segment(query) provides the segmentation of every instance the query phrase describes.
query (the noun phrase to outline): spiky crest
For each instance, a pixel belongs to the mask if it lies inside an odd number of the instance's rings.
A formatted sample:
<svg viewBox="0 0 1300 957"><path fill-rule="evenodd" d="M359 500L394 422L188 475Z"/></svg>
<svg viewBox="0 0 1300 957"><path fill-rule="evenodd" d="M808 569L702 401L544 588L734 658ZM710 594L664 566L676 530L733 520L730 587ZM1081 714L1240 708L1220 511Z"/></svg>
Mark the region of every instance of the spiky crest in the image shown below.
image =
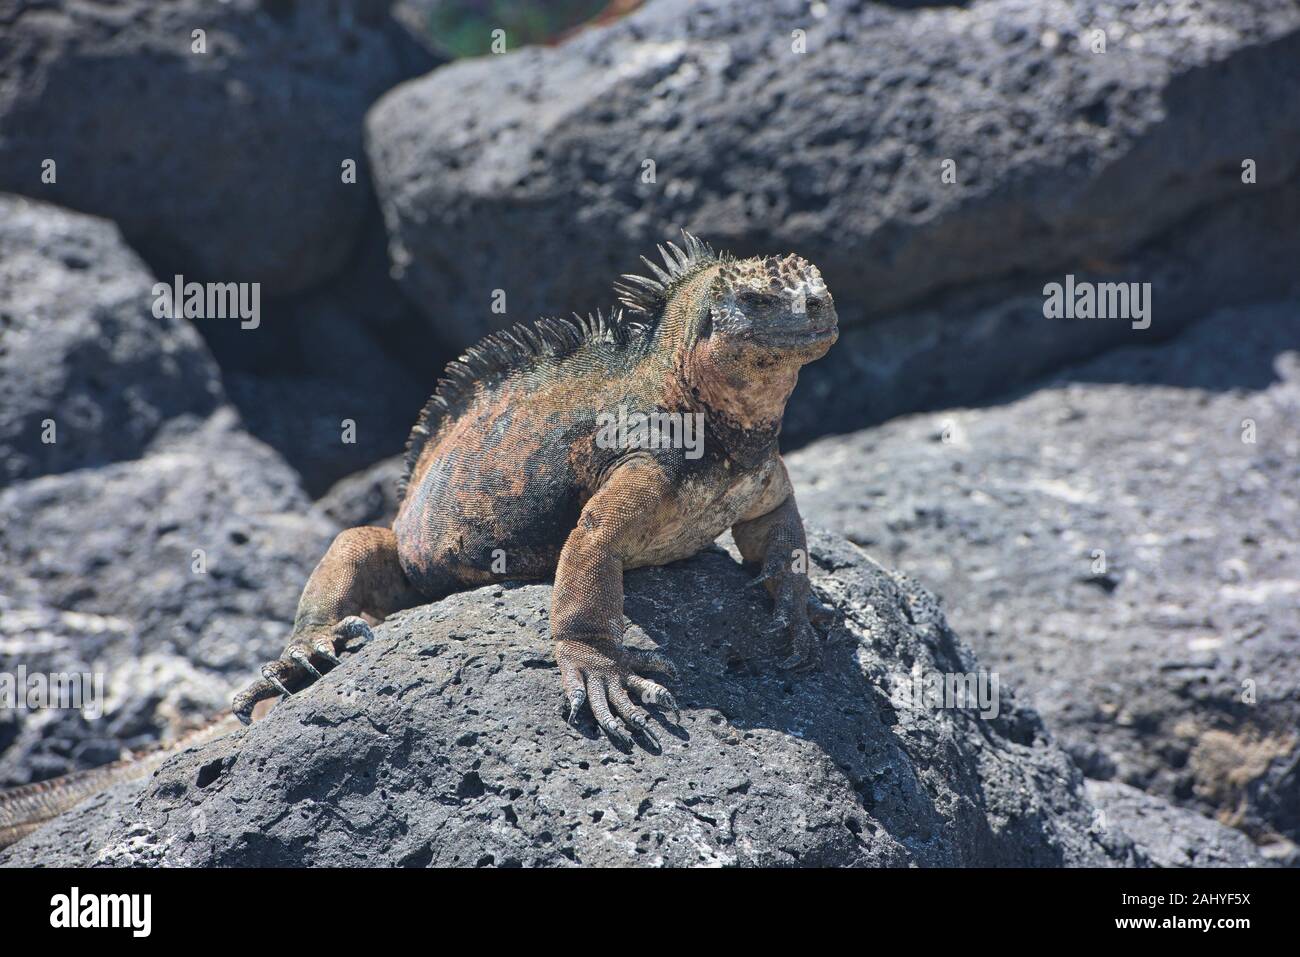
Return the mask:
<svg viewBox="0 0 1300 957"><path fill-rule="evenodd" d="M614 286L624 309L616 308L607 317L599 311L584 317L575 313L572 319L542 318L529 326L521 323L487 336L448 365L434 392L420 413L408 439L403 472L398 484L399 503L404 497L418 459L441 421L460 412L480 389L535 361L563 359L585 345L602 343L616 349L626 348L630 342L644 341L660 319L665 305L677 289L704 267L726 259L701 240L682 229L684 249L671 242L657 247L666 267L662 268L645 257L641 257L656 278L627 274ZM624 311L638 315L637 319L626 318Z"/></svg>
<svg viewBox="0 0 1300 957"><path fill-rule="evenodd" d="M667 243L668 250L662 245L656 246L664 262L664 268L645 256L640 257L652 275L624 274L614 288L619 300L629 312L659 319L664 307L678 288L704 268L723 259L710 246L683 229L682 234L684 249L671 242Z"/></svg>
<svg viewBox="0 0 1300 957"><path fill-rule="evenodd" d="M403 471L398 484L398 501L402 500L420 454L442 420L463 410L480 388L498 381L510 373L540 360L559 360L588 344L603 344L618 349L644 334L648 327L643 323L627 319L616 307L606 316L600 309L584 317L576 313L570 318L542 318L529 325L517 323L512 328L491 333L448 364L433 393L422 409L408 437Z"/></svg>

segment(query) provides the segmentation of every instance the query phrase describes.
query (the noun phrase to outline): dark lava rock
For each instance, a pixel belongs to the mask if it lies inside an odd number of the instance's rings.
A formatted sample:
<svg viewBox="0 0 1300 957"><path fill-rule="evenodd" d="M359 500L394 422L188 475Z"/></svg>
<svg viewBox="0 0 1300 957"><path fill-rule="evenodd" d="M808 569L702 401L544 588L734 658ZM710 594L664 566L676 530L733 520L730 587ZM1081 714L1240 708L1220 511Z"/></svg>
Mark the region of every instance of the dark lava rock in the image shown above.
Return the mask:
<svg viewBox="0 0 1300 957"><path fill-rule="evenodd" d="M0 47L0 188L35 196L116 220L131 243L160 269L204 281L261 281L267 294L298 291L331 275L351 250L370 200L361 128L363 114L372 101L394 83L432 68L437 62L391 18L386 2L346 0L328 4L232 0L228 2L127 0L111 4L63 2L35 4L0 2L5 41ZM344 184L342 163L349 158L357 162L356 182ZM205 30L205 53L194 52L193 30ZM55 161L56 182L43 182L43 162Z"/></svg>
<svg viewBox="0 0 1300 957"><path fill-rule="evenodd" d="M343 528L371 525L385 527L393 524L400 503L397 497L397 486L404 469L404 455L398 455L383 460L367 469L348 476L335 483L315 504L333 523Z"/></svg>
<svg viewBox="0 0 1300 957"><path fill-rule="evenodd" d="M1145 0L988 0L962 7L899 11L873 3L660 0L607 27L584 31L563 45L456 62L389 92L367 115L367 145L400 279L433 325L464 345L497 325L609 304L611 280L683 226L740 255L795 250L821 266L848 327L924 305L953 288L994 284L982 297L1034 296L1040 321L1042 277L1142 264L1153 241L1176 243L1186 222L1216 206L1285 190L1293 203L1300 140L1300 10L1289 0L1171 4ZM1183 260L1185 297L1258 297L1266 268L1226 283L1211 261ZM1075 345L1035 339L1048 353L1030 375L1120 339L1123 322L1091 322L1065 333ZM1265 263L1272 247L1295 248L1294 218L1279 217L1266 231L1219 233L1217 249L1254 246ZM973 323L964 334L994 353L1011 326ZM867 362L903 361L919 340L907 336L899 355L865 353ZM918 339L942 349L964 333ZM506 314L490 309L497 288L506 293ZM1254 160L1257 182L1242 183L1245 159ZM1156 323L1178 320L1173 309L1157 313ZM955 183L943 177L947 160L954 162Z"/></svg>
<svg viewBox="0 0 1300 957"><path fill-rule="evenodd" d="M165 422L178 415L208 413L224 400L218 370L201 338L185 320L154 317L152 310L154 279L110 222L18 197L0 195L0 488L16 480L116 461L138 455Z"/></svg>
<svg viewBox="0 0 1300 957"><path fill-rule="evenodd" d="M1118 782L1088 780L1086 789L1089 797L1097 807L1103 824L1123 831L1150 859L1155 866L1164 868L1247 867L1270 866L1269 862L1244 834L1192 811L1176 807L1166 800Z"/></svg>
<svg viewBox="0 0 1300 957"><path fill-rule="evenodd" d="M340 273L307 294L264 301L261 322L256 328L245 328L238 322L202 322L200 328L219 363L231 402L239 409L245 429L274 448L298 472L309 495L320 496L336 481L403 450L410 430L450 356L390 277L382 224L376 211L367 224L365 239Z"/></svg>
<svg viewBox="0 0 1300 957"><path fill-rule="evenodd" d="M1300 177L1279 188L1260 190L1238 200L1222 201L1193 214L1167 235L1158 236L1116 263L1084 263L1027 281L1019 279L976 284L938 297L928 304L843 330L839 343L823 359L801 371L800 387L788 405L781 439L788 448L829 433L851 431L907 413L986 401L1109 347L1147 344L1179 334L1191 323L1219 307L1284 298L1300 292L1300 229ZM1044 285L1064 282L1068 271L1079 283L1149 283L1150 327L1134 328L1131 319L1049 319L1044 316Z"/></svg>
<svg viewBox="0 0 1300 957"><path fill-rule="evenodd" d="M817 589L843 616L826 641L821 669L795 676L775 670L785 644L775 636L766 602L733 557L717 548L670 567L628 573L626 606L638 643L652 642L674 656L683 673L674 687L684 708L680 728L664 720L662 750L616 750L588 719L575 729L561 718L559 685L547 634L548 585L489 587L396 615L336 670L250 728L173 757L145 785L123 785L57 820L0 855L6 864L349 865L1097 865L1146 862L1123 833L1097 827L1077 768L1047 737L1039 719L1000 687L996 717L968 708L931 708L891 693L891 676L934 672L970 674L980 666L945 624L931 595L875 564L844 540L816 532L810 546Z"/></svg>
<svg viewBox="0 0 1300 957"><path fill-rule="evenodd" d="M1300 839L1300 657L1295 653L1300 633L1300 429L1300 304L1291 301L1219 313L1169 344L1115 351L998 405L917 416L814 444L787 459L802 511L810 520L829 526L943 594L950 619L986 662L1022 691L1089 776L1119 780L1215 816L1266 843Z"/></svg>
<svg viewBox="0 0 1300 957"><path fill-rule="evenodd" d="M357 373L336 378L234 374L227 378L232 401L239 406L246 429L271 446L296 470L307 493L314 496L324 494L336 481L365 469L389 454L401 451L432 386L427 390L377 353L357 353ZM359 373L368 359L373 376Z"/></svg>
<svg viewBox="0 0 1300 957"><path fill-rule="evenodd" d="M126 747L135 748L174 733L228 705L231 692L283 649L303 583L338 529L311 509L293 471L276 454L237 428L233 412L224 410L202 425L177 420L140 459L21 482L0 493L0 671L10 674L90 673L103 675L103 717L72 710L0 710L0 785L14 785L106 762Z"/></svg>

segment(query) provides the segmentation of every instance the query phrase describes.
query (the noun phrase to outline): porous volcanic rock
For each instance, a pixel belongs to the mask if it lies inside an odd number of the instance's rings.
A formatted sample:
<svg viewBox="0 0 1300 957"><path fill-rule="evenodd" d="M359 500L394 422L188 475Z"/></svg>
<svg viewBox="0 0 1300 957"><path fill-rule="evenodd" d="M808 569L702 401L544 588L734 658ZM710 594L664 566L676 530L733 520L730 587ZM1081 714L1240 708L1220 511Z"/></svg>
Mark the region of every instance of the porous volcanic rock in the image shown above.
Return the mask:
<svg viewBox="0 0 1300 957"><path fill-rule="evenodd" d="M1300 839L1300 657L1295 653L1300 636L1300 429L1300 302L1288 301L1220 312L1171 343L1117 350L998 404L915 416L816 443L786 458L804 516L841 533L941 593L954 628L1036 708L1090 777L1124 782L1216 816L1266 843Z"/></svg>
<svg viewBox="0 0 1300 957"><path fill-rule="evenodd" d="M945 624L931 595L874 563L843 539L815 532L810 543L816 588L842 615L825 642L821 668L795 676L774 667L788 649L774 633L766 598L730 554L716 547L686 562L627 574L627 609L637 643L654 643L677 659L681 723L661 722L662 748L617 749L587 721L566 725L546 627L549 585L485 587L391 617L338 668L246 730L175 756L144 785L122 785L39 830L0 856L7 864L354 865L1097 865L1146 862L1122 832L1098 827L1078 770L1003 684L988 703L997 709L934 708L892 692L891 676L919 672L976 673L980 666Z"/></svg>

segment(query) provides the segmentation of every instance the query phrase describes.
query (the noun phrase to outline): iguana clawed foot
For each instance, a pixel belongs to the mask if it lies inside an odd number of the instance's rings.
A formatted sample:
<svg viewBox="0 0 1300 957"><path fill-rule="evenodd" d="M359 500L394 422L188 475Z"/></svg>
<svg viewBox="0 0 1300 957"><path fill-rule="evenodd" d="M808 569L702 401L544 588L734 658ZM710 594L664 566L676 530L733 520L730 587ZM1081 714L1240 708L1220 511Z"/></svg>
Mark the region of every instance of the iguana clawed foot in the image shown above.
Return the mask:
<svg viewBox="0 0 1300 957"><path fill-rule="evenodd" d="M806 577L795 573L788 572L772 576L762 575L754 583L766 586L774 601L774 619L777 625L789 635L791 643L791 654L778 665L782 670L803 670L816 664L819 658L819 628L827 628L836 620L837 614L833 608L822 603L812 592Z"/></svg>
<svg viewBox="0 0 1300 957"><path fill-rule="evenodd" d="M322 668L327 670L341 663L336 653L341 643L357 637L372 638L370 626L359 616L350 616L332 626L322 626L302 629L293 635L280 658L262 666L260 677L232 699L232 711L243 724L250 724L254 707L259 701L280 695L289 695L322 677Z"/></svg>
<svg viewBox="0 0 1300 957"><path fill-rule="evenodd" d="M786 630L790 637L792 654L780 663L779 667L785 670L801 670L816 665L820 656L820 627L829 626L836 618L834 610L820 602L816 597L810 595L802 601L796 596L792 596L782 604L778 604L775 619L778 625Z"/></svg>
<svg viewBox="0 0 1300 957"><path fill-rule="evenodd" d="M558 640L556 644L556 655L571 724L575 724L584 704L588 704L598 724L615 743L625 747L631 744L628 726L639 732L657 748L663 747L650 724L649 713L632 701L627 691L634 691L643 702L673 711L677 721L681 713L672 694L663 686L640 675L638 671L660 672L676 678L677 672L671 660L661 653L629 647L605 641Z"/></svg>

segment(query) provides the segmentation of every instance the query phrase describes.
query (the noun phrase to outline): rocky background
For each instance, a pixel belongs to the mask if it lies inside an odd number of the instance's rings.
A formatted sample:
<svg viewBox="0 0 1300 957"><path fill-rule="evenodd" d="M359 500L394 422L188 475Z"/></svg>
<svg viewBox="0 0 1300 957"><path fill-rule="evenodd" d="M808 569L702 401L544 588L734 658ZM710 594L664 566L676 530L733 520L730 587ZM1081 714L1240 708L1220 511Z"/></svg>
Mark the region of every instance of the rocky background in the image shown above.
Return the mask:
<svg viewBox="0 0 1300 957"><path fill-rule="evenodd" d="M981 0L967 4L712 0L545 4L375 0L85 3L0 1L0 672L103 672L106 712L0 709L0 786L49 778L173 736L215 709L282 647L303 580L338 529L392 517L396 452L442 365L486 330L611 303L610 282L682 226L737 254L793 250L820 264L840 310L842 341L802 377L783 436L803 515L814 527L815 585L842 612L821 673L788 680L737 647L768 631L765 609L723 547L678 566L629 575L628 617L684 666L682 729L660 751L624 753L560 721L544 627L549 585L482 589L394 617L340 669L248 730L179 755L150 780L105 793L0 856L12 863L201 864L987 864L1163 866L1300 864L1300 21L1295 0ZM889 695L889 677L916 667L1001 676L998 715L904 706ZM1044 284L1076 281L1151 283L1151 323L1044 317ZM260 319L158 316L155 282L259 282Z"/></svg>

